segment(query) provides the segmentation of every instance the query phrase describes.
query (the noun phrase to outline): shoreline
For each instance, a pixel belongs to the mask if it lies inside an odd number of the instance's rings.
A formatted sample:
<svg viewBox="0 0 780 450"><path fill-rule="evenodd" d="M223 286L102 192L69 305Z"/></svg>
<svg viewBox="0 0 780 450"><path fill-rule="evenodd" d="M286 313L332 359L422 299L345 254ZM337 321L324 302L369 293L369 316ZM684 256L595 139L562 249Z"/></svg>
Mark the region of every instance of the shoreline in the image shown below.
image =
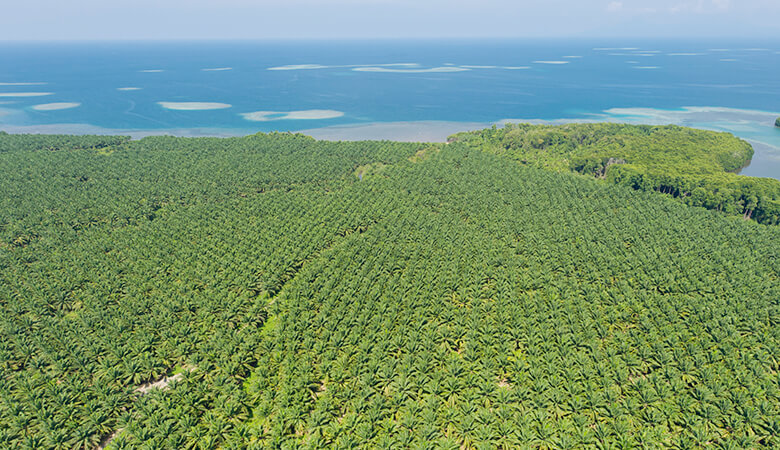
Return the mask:
<svg viewBox="0 0 780 450"><path fill-rule="evenodd" d="M288 132L305 134L319 140L348 141L375 140L383 140L405 142L446 142L447 137L457 132L478 130L496 125L502 125L504 123L439 121L402 121L400 122L376 122L331 126L293 130ZM211 128L204 127L196 128L146 129L120 129L106 128L88 124L53 124L31 125L13 125L0 123L0 130L12 134L40 134L113 135L130 136L133 140L151 136L202 137L240 137L268 131L252 129Z"/></svg>
<svg viewBox="0 0 780 450"><path fill-rule="evenodd" d="M493 126L502 126L508 123L526 123L534 125L560 125L572 123L622 123L636 125L675 125L726 132L740 136L745 124L760 125L768 130L780 131L774 124L780 112L720 107L702 107L698 106L673 109L647 108L613 108L593 113L583 113L581 117L566 117L547 119L529 117L503 118L493 121L458 121L436 120L402 121L374 121L291 129L290 132L307 134L318 139L351 140L399 140L422 139L422 142L444 141L446 137L441 134L475 130ZM144 129L103 127L86 123L62 123L23 125L0 122L0 131L23 134L116 134L137 136L169 135L182 137L195 136L210 136L214 137L241 136L263 132L279 131L284 132L289 130L258 130L250 125L245 127L199 127L187 128L181 127ZM0 107L0 114L5 117L14 115L15 109ZM778 144L760 141L751 136L742 139L753 139L774 147L780 146L780 134L778 134Z"/></svg>
<svg viewBox="0 0 780 450"><path fill-rule="evenodd" d="M444 143L450 135L465 131L471 131L488 128L497 123L485 122L424 121L401 121L397 122L374 122L363 124L339 125L301 130L296 132L308 135L319 140L342 141L382 140L404 142L433 142Z"/></svg>
<svg viewBox="0 0 780 450"><path fill-rule="evenodd" d="M122 129L106 128L89 124L72 123L71 124L12 125L0 124L0 130L12 134L59 134L82 135L105 135L128 136L135 140L151 136L201 137L239 137L255 133L250 130L237 130L225 128L187 128L153 129Z"/></svg>
<svg viewBox="0 0 780 450"><path fill-rule="evenodd" d="M296 129L288 132L305 134L319 140L343 141L382 140L404 142L443 143L450 135L460 132L477 130L496 126L500 127L508 123L527 123L537 125L560 125L570 123L622 123L636 125L674 125L730 133L750 143L755 151L752 162L740 170L741 175L780 179L780 130L773 125L779 113L775 112L718 107L684 107L678 109L626 108L615 108L577 118L540 119L526 118L501 119L494 122L466 121L413 121L371 122ZM66 134L121 135L139 139L150 136L205 137L227 138L244 136L268 131L250 127L244 128L222 128L214 127L151 129L120 129L106 128L88 124L63 124L15 125L0 122L0 131L16 134Z"/></svg>

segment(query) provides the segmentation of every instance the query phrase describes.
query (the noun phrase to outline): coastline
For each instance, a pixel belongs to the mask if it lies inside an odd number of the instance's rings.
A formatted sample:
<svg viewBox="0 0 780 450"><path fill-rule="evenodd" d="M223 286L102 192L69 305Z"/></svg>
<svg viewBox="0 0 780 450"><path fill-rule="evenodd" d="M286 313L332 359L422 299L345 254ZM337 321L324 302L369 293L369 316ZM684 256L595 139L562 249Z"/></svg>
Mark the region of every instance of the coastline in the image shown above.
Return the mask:
<svg viewBox="0 0 780 450"><path fill-rule="evenodd" d="M238 137L253 134L252 130L238 130L223 128L182 128L160 129L117 129L100 127L95 125L78 123L68 124L12 125L0 123L0 130L12 134L63 134L86 135L110 135L129 136L133 139L139 139L150 136L204 137Z"/></svg>
<svg viewBox="0 0 780 450"><path fill-rule="evenodd" d="M738 173L749 176L780 178L780 129L774 126L774 121L780 113L774 112L718 107L685 107L671 110L647 108L615 108L577 118L539 119L530 118L502 119L494 122L454 121L412 121L372 122L297 129L290 132L305 134L319 140L348 141L373 140L384 140L404 142L446 142L447 137L459 132L476 130L513 123L557 125L569 123L594 123L601 122L655 125L676 125L729 133L747 141L753 146L755 153L750 163ZM152 129L120 129L106 128L88 124L62 124L16 125L0 122L0 131L17 134L73 134L122 135L137 139L150 136L168 135L182 137L239 137L263 131L256 128L219 128L215 127Z"/></svg>
<svg viewBox="0 0 780 450"><path fill-rule="evenodd" d="M447 137L457 132L478 130L492 126L495 123L440 121L409 121L407 122L373 122L361 124L330 126L297 130L290 132L306 134L319 140L350 141L373 140L389 140L403 142L446 142ZM129 136L134 139L140 139L144 137L165 135L181 137L239 137L254 134L261 131L254 129L207 128L136 129L120 129L106 128L88 124L9 125L0 123L0 130L13 134L39 134L116 135Z"/></svg>

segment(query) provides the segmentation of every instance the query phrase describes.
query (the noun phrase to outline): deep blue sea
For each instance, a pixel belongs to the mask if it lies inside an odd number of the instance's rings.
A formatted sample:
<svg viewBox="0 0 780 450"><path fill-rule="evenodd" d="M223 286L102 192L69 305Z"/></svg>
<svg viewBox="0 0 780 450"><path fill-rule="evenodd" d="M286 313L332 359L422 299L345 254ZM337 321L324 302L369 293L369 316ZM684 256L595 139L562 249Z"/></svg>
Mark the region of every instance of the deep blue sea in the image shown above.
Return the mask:
<svg viewBox="0 0 780 450"><path fill-rule="evenodd" d="M0 43L0 129L11 131L110 132L140 130L212 130L236 134L275 130L304 130L325 127L393 122L429 121L495 123L504 120L608 120L641 123L672 123L729 131L752 141L758 153L745 174L780 177L780 130L772 126L780 108L780 42L582 41L563 40L521 41L475 41L352 41L61 43Z"/></svg>

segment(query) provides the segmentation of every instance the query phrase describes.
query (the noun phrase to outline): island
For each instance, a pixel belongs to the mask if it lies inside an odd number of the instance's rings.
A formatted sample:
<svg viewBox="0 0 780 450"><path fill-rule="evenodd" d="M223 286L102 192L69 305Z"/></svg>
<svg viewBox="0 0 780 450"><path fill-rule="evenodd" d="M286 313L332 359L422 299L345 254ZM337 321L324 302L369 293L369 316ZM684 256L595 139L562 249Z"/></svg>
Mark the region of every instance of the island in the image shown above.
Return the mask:
<svg viewBox="0 0 780 450"><path fill-rule="evenodd" d="M762 181L732 173L751 159L752 149L731 135L671 127L634 127L610 124L553 126L514 125L454 135L449 143L330 142L288 132L229 138L16 135L0 133L0 392L0 448L604 448L661 447L778 448L778 320L780 233L774 194L777 180Z"/></svg>

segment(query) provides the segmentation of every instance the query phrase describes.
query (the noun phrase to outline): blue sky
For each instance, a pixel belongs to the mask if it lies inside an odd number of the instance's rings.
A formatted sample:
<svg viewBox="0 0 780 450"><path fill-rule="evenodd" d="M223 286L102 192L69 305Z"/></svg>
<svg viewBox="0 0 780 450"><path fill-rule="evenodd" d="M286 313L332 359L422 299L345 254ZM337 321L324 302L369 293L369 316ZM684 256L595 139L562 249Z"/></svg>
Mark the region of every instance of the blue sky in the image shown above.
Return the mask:
<svg viewBox="0 0 780 450"><path fill-rule="evenodd" d="M103 39L214 39L341 38L530 37L620 37L780 38L780 0L443 0L0 0L0 40Z"/></svg>

